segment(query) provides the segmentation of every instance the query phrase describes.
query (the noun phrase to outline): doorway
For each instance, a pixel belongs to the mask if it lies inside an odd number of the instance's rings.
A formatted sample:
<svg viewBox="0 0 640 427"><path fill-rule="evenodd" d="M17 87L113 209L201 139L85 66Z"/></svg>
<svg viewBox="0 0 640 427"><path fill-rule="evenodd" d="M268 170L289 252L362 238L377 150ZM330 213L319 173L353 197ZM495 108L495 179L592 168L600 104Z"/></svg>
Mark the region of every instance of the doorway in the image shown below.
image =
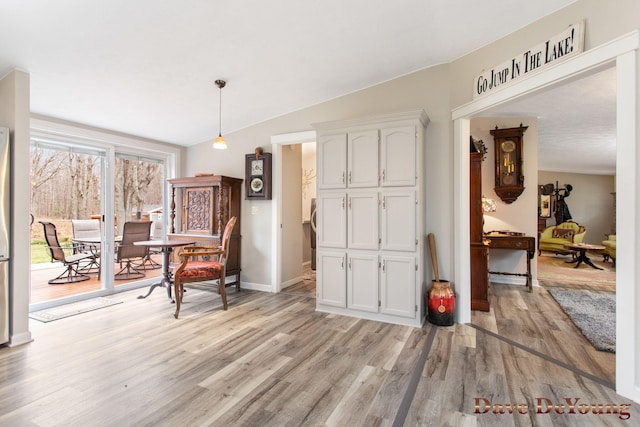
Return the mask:
<svg viewBox="0 0 640 427"><path fill-rule="evenodd" d="M272 292L279 292L293 285L301 286L301 291L315 298L315 275L311 269L311 253L310 242L305 236L311 236L310 223L306 224L304 219L307 212L310 218L311 211L310 200L315 192L315 181L309 179L313 173L310 165L315 165L315 150L310 150L308 144L304 150L302 148L305 143L311 143L315 146L315 131L309 131L271 136L272 150L275 167L273 171L273 195L272 214L274 219L272 230L273 253L272 264ZM303 208L309 202L309 212ZM308 255L304 254L309 244ZM306 158L303 167L303 157Z"/></svg>
<svg viewBox="0 0 640 427"><path fill-rule="evenodd" d="M172 153L139 148L117 147L88 138L67 137L60 133L32 131L31 148L31 216L31 261L30 278L31 290L30 311L35 311L85 299L145 286L157 280L160 275L160 255L149 252L148 256L134 261L144 277L136 279L113 281L119 266L116 262L118 236L122 235L122 227L126 221L151 221L151 237L161 238L166 229L164 224L166 207L164 181L176 173L170 169L175 163ZM78 279L67 280L67 267L61 262L54 262L44 238L44 229L40 221L53 223L61 246L69 256L81 257L85 254L91 254L90 263L83 259L75 268L79 273ZM55 280L62 272L65 280ZM92 236L86 236L88 226ZM81 230L83 235L79 236L76 229Z"/></svg>
<svg viewBox="0 0 640 427"><path fill-rule="evenodd" d="M465 105L453 111L454 129L454 166L460 180L457 184L458 196L455 200L454 209L456 213L456 230L466 229L469 222L469 188L465 183L469 180L469 165L468 144L470 133L470 119L476 117L492 108L543 90L551 90L561 84L615 64L618 84L617 99L617 148L616 193L620 190L620 183L624 182L625 193L631 195L624 203L619 197L616 206L618 228L637 231L636 195L638 183L634 172L636 167L637 115L637 57L638 41L637 32L585 52L573 60L568 60L549 71L543 72L483 98ZM616 269L617 279L616 308L616 335L630 337L625 340L618 340L616 352L616 392L638 401L640 397L636 391L639 369L636 354L640 332L637 327L637 296L634 286L638 279L638 273L633 266L638 254L631 237L624 242L620 239ZM464 233L456 233L455 238L456 245L454 259L456 265L455 277L461 301L470 301L469 274L469 236ZM456 320L468 324L471 320L470 305L462 303Z"/></svg>
<svg viewBox="0 0 640 427"><path fill-rule="evenodd" d="M563 193L573 215L571 219L583 230L575 235L576 243L600 244L612 225L611 192L615 191L615 149L616 107L615 68L611 63L609 68L528 96L523 99L493 108L472 119L470 126L472 138L484 140L488 149L482 169L482 194L494 200L494 209L484 214L485 231L498 230L517 232L536 237L539 199L536 185L558 180L563 184L570 182L572 191ZM585 371L610 383L615 381L615 355L597 350L615 346L615 333L612 329L614 313L609 312L612 321L604 322L598 334L594 334L590 323L582 326L585 335L575 328L565 309L555 299L566 300L573 305L581 301L598 300L613 301L615 297L615 269L603 263L601 255L589 254L600 270L584 264L577 266L568 250L558 243L561 253L555 254L548 250L530 260L534 282L540 284L531 295L524 287L525 278L491 274L491 315L475 312L471 322L476 325L494 324L497 333L524 346L534 346L545 355ZM503 203L494 191L494 142L489 130L497 126L502 129L516 127L520 124L527 127L524 136L524 163L525 191L512 203ZM490 249L489 271L521 274L527 271L525 252ZM592 95L584 88L591 88L595 82L603 83L600 91ZM600 304L593 314L604 315L607 304ZM588 313L593 304L587 302L576 307ZM593 346L584 336L591 337L597 343ZM566 204L563 213L569 215Z"/></svg>

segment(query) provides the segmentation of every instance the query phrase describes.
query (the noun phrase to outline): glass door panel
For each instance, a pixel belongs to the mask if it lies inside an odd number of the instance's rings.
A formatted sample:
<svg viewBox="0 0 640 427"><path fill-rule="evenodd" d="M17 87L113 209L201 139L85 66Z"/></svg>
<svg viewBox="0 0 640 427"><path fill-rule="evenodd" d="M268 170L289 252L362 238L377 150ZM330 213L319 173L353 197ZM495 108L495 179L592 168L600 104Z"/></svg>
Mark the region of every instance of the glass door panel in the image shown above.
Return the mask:
<svg viewBox="0 0 640 427"><path fill-rule="evenodd" d="M104 288L101 272L101 263L104 257L101 253L101 246L104 239L104 229L102 221L103 204L101 192L105 168L105 151L60 141L32 138L31 145L31 293L31 305L98 291ZM63 252L51 251L50 247L56 247L56 240Z"/></svg>
<svg viewBox="0 0 640 427"><path fill-rule="evenodd" d="M149 239L162 239L164 227L163 216L163 199L164 165L162 160L155 159L120 153L116 153L115 159L114 206L115 217L116 263L114 271L115 282L116 286L140 280L145 280L161 276L161 255L152 249L139 248L131 244L131 239L123 234L132 228L124 226L128 222L140 222L149 223Z"/></svg>

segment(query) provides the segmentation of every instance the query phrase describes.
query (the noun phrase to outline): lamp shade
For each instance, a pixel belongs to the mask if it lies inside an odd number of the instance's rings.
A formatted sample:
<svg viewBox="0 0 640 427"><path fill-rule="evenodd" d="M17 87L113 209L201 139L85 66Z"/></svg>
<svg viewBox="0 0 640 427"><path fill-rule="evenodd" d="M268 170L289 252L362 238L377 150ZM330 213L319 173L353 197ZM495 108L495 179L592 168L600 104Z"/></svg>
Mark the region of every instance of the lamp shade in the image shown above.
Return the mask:
<svg viewBox="0 0 640 427"><path fill-rule="evenodd" d="M213 144L213 148L218 149L227 149L227 143L225 139L220 135L214 140Z"/></svg>
<svg viewBox="0 0 640 427"><path fill-rule="evenodd" d="M482 204L482 210L484 213L495 212L497 208L495 200L489 198L483 197L481 202Z"/></svg>

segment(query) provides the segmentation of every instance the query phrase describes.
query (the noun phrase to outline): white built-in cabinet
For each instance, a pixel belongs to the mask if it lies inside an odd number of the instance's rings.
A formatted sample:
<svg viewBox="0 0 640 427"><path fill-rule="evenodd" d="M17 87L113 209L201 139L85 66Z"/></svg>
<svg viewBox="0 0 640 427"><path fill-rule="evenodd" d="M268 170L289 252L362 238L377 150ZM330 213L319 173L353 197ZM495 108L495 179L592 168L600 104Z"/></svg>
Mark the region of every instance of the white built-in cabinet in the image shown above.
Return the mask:
<svg viewBox="0 0 640 427"><path fill-rule="evenodd" d="M425 221L424 166L424 134L428 119L423 110L345 121L315 124L317 135L317 281L317 310L421 327L425 317L423 292L425 287L423 238Z"/></svg>

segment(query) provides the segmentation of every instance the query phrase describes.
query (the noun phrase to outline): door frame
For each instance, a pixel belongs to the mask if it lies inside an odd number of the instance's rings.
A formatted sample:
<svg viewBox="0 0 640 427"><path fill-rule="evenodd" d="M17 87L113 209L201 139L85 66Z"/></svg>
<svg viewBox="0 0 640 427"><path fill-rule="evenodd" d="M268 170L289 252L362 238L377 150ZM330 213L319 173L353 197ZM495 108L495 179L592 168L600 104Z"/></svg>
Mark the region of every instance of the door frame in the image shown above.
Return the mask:
<svg viewBox="0 0 640 427"><path fill-rule="evenodd" d="M456 322L469 323L471 319L470 299L469 200L469 155L470 119L492 108L508 102L615 65L617 76L617 141L616 192L624 191L625 197L617 199L617 220L618 228L625 231L618 243L619 249L616 261L616 336L624 339L616 339L616 393L640 403L640 357L636 357L640 340L640 329L637 325L640 320L639 293L634 286L640 282L640 269L634 265L640 254L640 249L636 243L640 230L640 220L637 215L638 203L637 192L640 188L640 180L634 169L639 160L636 146L639 142L638 117L638 50L640 46L640 34L637 30L599 46L492 94L479 98L452 111L454 150L454 266L454 274L461 303L456 314Z"/></svg>
<svg viewBox="0 0 640 427"><path fill-rule="evenodd" d="M282 291L282 230L283 214L282 210L283 202L282 198L283 192L282 169L282 146L299 144L316 141L316 131L304 131L299 132L275 135L271 136L273 166L272 173L272 196L273 200L272 207L272 240L271 285L271 292L276 293Z"/></svg>
<svg viewBox="0 0 640 427"><path fill-rule="evenodd" d="M65 123L56 121L50 118L33 115L31 119L30 131L32 135L51 138L73 144L94 148L105 152L105 160L102 184L102 212L105 217L103 249L103 253L114 253L114 189L115 172L114 168L116 153L121 153L156 158L164 162L163 182L163 211L168 213L164 217L165 222L168 217L170 202L170 197L166 180L180 175L181 155L182 151L180 147L162 144L157 141L136 138L131 136L115 134L100 129L88 128L72 123ZM28 312L45 309L90 298L112 294L150 285L158 279L152 278L115 286L113 279L114 268L112 263L105 263L105 267L102 273L102 285L100 290L94 291L53 300L28 305ZM29 289L31 287L29 270ZM30 269L30 265L26 264L25 268Z"/></svg>

